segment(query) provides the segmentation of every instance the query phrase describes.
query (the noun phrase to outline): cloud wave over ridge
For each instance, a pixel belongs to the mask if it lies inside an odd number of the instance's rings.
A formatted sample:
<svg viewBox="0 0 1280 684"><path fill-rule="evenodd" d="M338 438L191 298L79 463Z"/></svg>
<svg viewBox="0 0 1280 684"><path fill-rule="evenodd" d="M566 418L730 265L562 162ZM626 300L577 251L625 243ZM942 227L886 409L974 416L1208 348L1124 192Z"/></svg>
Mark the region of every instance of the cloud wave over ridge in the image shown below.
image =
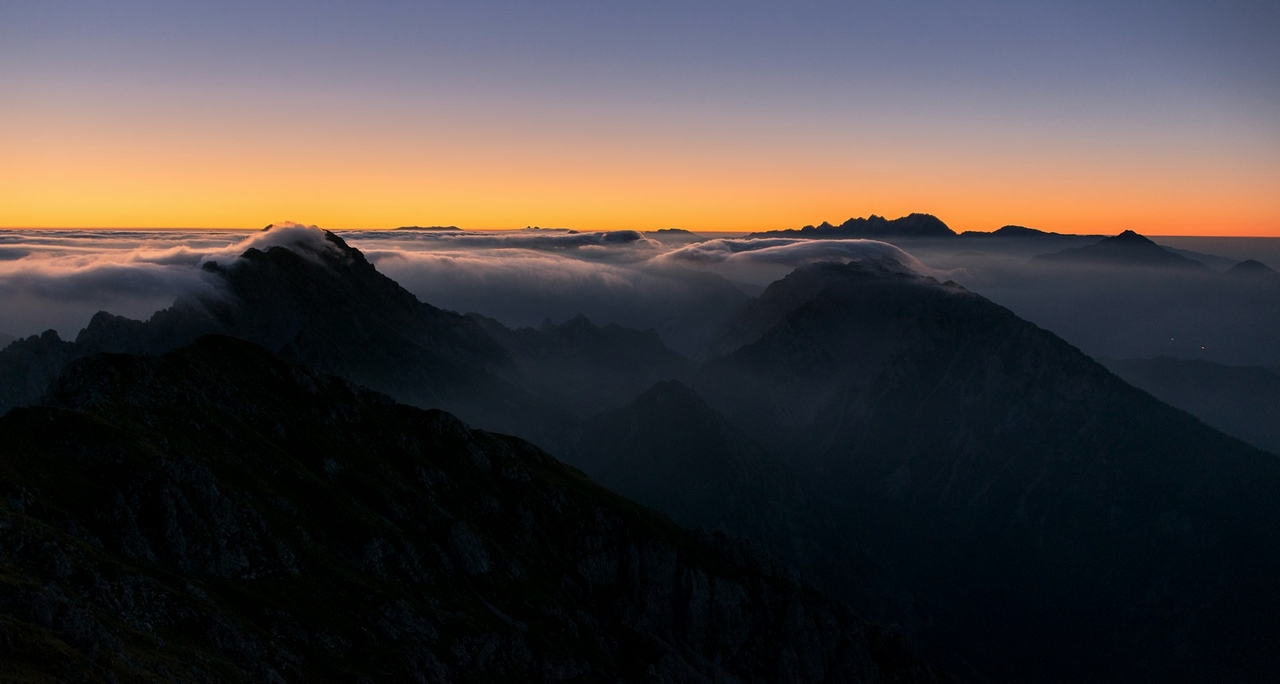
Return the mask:
<svg viewBox="0 0 1280 684"><path fill-rule="evenodd" d="M907 253L888 244L865 240L817 240L720 238L686 245L668 245L635 231L532 230L479 232L443 230L342 231L338 235L363 252L376 267L428 303L444 308L487 315L513 326L536 325L545 320L562 321L580 313L598 323L657 329L672 345L689 351L695 343L688 330L711 325L731 313L761 287L800 264L820 260L895 259L912 268L925 269ZM72 338L98 309L142 319L184 294L217 295L217 279L198 268L206 260L229 264L246 250L285 247L306 254L333 248L318 227L283 221L263 232L193 231L8 231L0 234L0 332L21 336L53 328Z"/></svg>

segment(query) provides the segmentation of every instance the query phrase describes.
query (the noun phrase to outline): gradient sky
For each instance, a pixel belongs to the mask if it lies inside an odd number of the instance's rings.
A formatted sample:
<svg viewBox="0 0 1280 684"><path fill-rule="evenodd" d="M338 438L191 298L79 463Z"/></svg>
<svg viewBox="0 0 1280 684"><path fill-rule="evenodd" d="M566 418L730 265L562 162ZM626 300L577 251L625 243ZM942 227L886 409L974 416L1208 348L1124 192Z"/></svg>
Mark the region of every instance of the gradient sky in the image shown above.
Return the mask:
<svg viewBox="0 0 1280 684"><path fill-rule="evenodd" d="M957 230L990 230L1009 223L1073 232L1280 236L1280 2L1234 2L608 2L32 2L9 0L0 5L0 226L256 227L285 218L334 228L437 224L486 229L535 225L596 229L682 227L694 230L756 230L875 214L935 213Z"/></svg>

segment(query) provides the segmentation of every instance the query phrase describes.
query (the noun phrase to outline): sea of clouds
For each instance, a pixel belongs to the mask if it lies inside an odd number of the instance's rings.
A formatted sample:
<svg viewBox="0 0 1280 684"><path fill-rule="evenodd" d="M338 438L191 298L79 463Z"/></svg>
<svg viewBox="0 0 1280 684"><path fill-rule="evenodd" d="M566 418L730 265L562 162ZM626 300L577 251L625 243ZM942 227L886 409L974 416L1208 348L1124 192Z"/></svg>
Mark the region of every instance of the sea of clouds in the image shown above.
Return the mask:
<svg viewBox="0 0 1280 684"><path fill-rule="evenodd" d="M903 243L912 253L881 241L702 237L681 231L580 232L530 229L499 232L429 230L337 231L381 271L426 302L445 309L486 315L514 327L563 322L581 313L596 323L657 330L669 347L696 356L720 324L766 286L804 263L893 259L918 273L961 283L1095 356L1203 358L1233 365L1280 365L1280 280L1253 282L1210 269L1166 273L1104 267L1085 268L1034 260L1019 251L978 253L958 242L951 248ZM285 222L263 232L219 231L0 230L0 342L53 329L71 340L98 310L143 320L183 295L219 296L219 278L199 268L206 260L229 264L247 249L286 246L308 255L332 247L317 227Z"/></svg>
<svg viewBox="0 0 1280 684"><path fill-rule="evenodd" d="M695 331L727 315L768 284L804 262L892 258L921 271L928 270L906 252L885 243L866 240L718 239L704 240L683 232L580 232L532 229L498 232L417 230L337 232L351 245L361 250L377 268L425 301L445 309L485 314L513 326L537 325L547 320L559 322L581 313L597 323L656 329L675 347L688 349L695 343ZM12 230L0 232L0 335L21 337L53 329L65 338L73 338L95 312L102 310L142 320L186 293L217 297L218 279L199 268L205 261L231 262L247 249L289 245L305 253L328 247L319 228L284 221L263 232L218 231Z"/></svg>

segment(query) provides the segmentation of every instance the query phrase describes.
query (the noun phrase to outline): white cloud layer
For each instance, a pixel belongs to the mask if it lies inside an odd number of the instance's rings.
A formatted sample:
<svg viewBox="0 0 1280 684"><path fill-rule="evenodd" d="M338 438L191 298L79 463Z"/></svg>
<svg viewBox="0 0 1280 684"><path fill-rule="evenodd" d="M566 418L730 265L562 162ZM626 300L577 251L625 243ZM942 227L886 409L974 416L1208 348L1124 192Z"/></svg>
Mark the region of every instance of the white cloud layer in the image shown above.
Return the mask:
<svg viewBox="0 0 1280 684"><path fill-rule="evenodd" d="M596 322L658 329L676 346L691 349L695 328L706 328L729 314L751 293L800 264L820 260L853 260L890 256L914 268L924 268L909 255L885 243L864 240L826 241L719 239L687 245L665 244L634 231L586 232L543 230L492 232L403 230L395 231L345 231L339 234L384 272L425 301L444 308L493 316L510 325L535 325L548 318L559 322L581 312ZM287 247L304 254L332 248L318 227L283 221L262 232L247 234L222 231L11 231L0 233L0 333L31 335L51 327L72 338L98 309L142 319L186 293L215 294L218 281L198 267L207 260L229 263L249 248Z"/></svg>

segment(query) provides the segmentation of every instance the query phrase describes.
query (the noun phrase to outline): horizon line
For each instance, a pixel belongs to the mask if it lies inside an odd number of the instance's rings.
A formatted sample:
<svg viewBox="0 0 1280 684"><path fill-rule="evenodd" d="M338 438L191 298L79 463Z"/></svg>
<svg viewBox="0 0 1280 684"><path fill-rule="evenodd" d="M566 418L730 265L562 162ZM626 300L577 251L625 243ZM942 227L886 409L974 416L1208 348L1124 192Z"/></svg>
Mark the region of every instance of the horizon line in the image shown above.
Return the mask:
<svg viewBox="0 0 1280 684"><path fill-rule="evenodd" d="M552 231L570 231L582 233L634 231L640 233L651 233L663 230L680 230L695 234L743 235L756 233L779 232L790 230L798 231L805 226L794 228L773 228L762 230L707 229L693 230L673 226L646 229L630 228L600 229L532 226L493 228L467 228L442 226L437 231L433 231L434 226L425 226L420 229L426 232L447 232L453 230L460 232L512 232L529 230ZM203 227L183 226L0 226L0 231L20 231L24 230L57 231L180 231L261 232L265 227L207 226ZM1280 233L1269 235L1247 234L1243 235L1179 234L1145 233L1134 230L1145 237L1177 238L1236 239L1280 239ZM352 231L393 232L402 228L413 230L414 226L376 227L317 227L323 230L336 231ZM1074 233L1051 231L1043 231L1048 236L1074 237L1109 236L1112 233ZM999 228L988 231L973 230L952 232L957 237L966 234L992 235ZM946 238L926 237L918 239L933 240Z"/></svg>

